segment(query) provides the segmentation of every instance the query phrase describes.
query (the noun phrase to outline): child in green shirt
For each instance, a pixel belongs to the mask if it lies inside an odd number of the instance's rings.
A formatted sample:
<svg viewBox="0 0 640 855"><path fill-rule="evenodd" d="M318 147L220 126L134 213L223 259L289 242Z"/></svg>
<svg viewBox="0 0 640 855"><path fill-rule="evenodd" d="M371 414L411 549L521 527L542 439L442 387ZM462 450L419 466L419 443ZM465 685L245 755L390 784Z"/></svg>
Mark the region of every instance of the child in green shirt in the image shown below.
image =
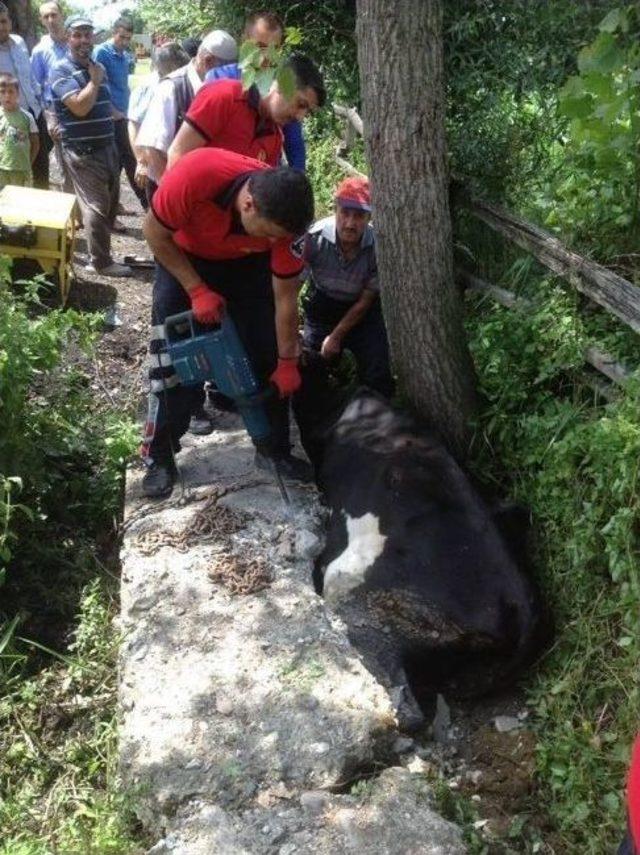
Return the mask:
<svg viewBox="0 0 640 855"><path fill-rule="evenodd" d="M19 106L19 83L16 77L7 73L0 73L0 189L7 185L32 186L32 164L38 152L39 146L39 138L37 126L34 117Z"/></svg>

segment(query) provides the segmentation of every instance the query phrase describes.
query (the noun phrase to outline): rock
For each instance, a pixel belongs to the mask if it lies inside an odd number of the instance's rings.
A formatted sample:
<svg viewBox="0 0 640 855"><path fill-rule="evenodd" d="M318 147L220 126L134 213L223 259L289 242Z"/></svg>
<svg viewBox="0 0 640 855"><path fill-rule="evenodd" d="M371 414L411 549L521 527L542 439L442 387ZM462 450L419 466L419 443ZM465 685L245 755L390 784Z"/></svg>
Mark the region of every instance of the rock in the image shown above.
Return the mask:
<svg viewBox="0 0 640 855"><path fill-rule="evenodd" d="M282 560L288 561L294 559L294 547L291 536L285 536L280 542L277 547L276 552L277 557Z"/></svg>
<svg viewBox="0 0 640 855"><path fill-rule="evenodd" d="M393 752L397 754L404 754L409 752L413 749L415 744L414 740L408 737L398 737L394 742L392 748Z"/></svg>
<svg viewBox="0 0 640 855"><path fill-rule="evenodd" d="M361 797L331 794L362 769L380 768L395 740L398 751L412 750L412 740L400 741L389 692L373 677L349 643L344 624L328 613L312 586L312 559L321 546L319 501L313 492L290 485L291 511L285 515L276 486L264 478L256 485L252 447L236 416L225 416L224 429L185 447L180 456L181 473L190 489L182 503L171 500L153 506L141 499L139 470L128 473L121 599L121 627L125 639L120 656L120 770L124 785L135 788L137 813L148 830L163 829L163 837L152 850L155 855L272 855L277 852L305 855L366 852L372 855L456 855L463 850L458 831L431 811L425 779L400 768L385 771ZM243 527L221 526L214 539L194 537L185 554L167 545L150 555L136 545L137 534L145 530L183 532L203 510L214 484L228 488L216 507L239 515ZM244 590L255 572L266 571L258 591ZM153 611L141 618L140 603L153 603ZM221 582L211 583L211 565L218 566ZM242 593L234 593L233 582L241 584Z"/></svg>
<svg viewBox="0 0 640 855"><path fill-rule="evenodd" d="M416 755L412 755L408 760L406 767L411 774L427 775L434 774L436 770L436 766L432 763L426 761Z"/></svg>
<svg viewBox="0 0 640 855"><path fill-rule="evenodd" d="M156 601L155 596L151 595L141 597L137 600L131 604L130 610L133 612L142 612L147 611L152 608Z"/></svg>
<svg viewBox="0 0 640 855"><path fill-rule="evenodd" d="M295 539L295 550L298 556L304 560L310 560L314 559L319 555L323 548L323 543L320 537L307 529L300 529L296 532Z"/></svg>
<svg viewBox="0 0 640 855"><path fill-rule="evenodd" d="M438 743L445 745L449 742L449 729L451 721L450 710L443 696L438 693L436 704L436 712L432 724L434 740Z"/></svg>
<svg viewBox="0 0 640 855"><path fill-rule="evenodd" d="M317 815L324 811L329 801L329 794L324 791L308 791L301 794L300 799L300 803L306 814Z"/></svg>
<svg viewBox="0 0 640 855"><path fill-rule="evenodd" d="M223 695L217 695L215 703L215 709L220 715L227 716L231 715L233 711L234 707L233 703L227 696Z"/></svg>
<svg viewBox="0 0 640 855"><path fill-rule="evenodd" d="M517 717L505 715L500 715L493 718L495 729L500 733L506 733L522 728L522 721Z"/></svg>

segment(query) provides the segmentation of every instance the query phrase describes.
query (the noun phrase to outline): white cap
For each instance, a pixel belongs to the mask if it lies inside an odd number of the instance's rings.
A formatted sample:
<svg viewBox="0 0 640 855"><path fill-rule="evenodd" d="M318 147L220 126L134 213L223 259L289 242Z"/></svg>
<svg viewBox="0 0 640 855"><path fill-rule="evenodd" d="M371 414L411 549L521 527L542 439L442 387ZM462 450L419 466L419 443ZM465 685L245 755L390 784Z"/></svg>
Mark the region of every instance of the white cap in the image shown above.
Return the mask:
<svg viewBox="0 0 640 855"><path fill-rule="evenodd" d="M228 32L221 30L215 30L208 33L203 39L200 46L200 50L205 51L227 63L236 62L238 55L238 48L235 40Z"/></svg>

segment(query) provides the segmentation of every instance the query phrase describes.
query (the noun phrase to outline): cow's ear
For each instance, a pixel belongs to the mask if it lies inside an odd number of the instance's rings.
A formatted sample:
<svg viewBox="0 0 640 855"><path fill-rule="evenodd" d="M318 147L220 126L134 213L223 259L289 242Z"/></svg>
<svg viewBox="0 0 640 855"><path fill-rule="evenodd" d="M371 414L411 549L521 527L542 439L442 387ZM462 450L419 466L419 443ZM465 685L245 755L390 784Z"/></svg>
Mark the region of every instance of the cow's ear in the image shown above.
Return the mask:
<svg viewBox="0 0 640 855"><path fill-rule="evenodd" d="M523 505L507 501L498 503L491 508L493 519L500 533L504 539L506 545L514 560L520 564L526 562L528 551L528 543L531 524L531 514L529 509Z"/></svg>

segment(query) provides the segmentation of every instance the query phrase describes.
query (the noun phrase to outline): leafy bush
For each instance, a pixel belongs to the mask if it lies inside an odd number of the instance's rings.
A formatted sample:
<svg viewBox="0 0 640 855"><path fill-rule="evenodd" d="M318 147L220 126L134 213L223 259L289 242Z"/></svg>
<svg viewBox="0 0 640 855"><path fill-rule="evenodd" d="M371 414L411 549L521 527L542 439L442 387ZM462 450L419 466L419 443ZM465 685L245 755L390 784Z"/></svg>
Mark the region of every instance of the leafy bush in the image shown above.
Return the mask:
<svg viewBox="0 0 640 855"><path fill-rule="evenodd" d="M553 185L547 191L552 201L546 212L546 223L561 229L567 239L594 245L600 257L610 257L612 247L619 251L635 248L640 214L640 54L637 47L638 12L634 6L628 9L614 8L600 22L596 38L577 55L578 74L570 76L560 92L559 110L570 122L564 147L562 168Z"/></svg>
<svg viewBox="0 0 640 855"><path fill-rule="evenodd" d="M0 531L0 556L5 567L9 560L13 566L34 564L34 550L39 557L42 549L55 550L56 546L45 534L62 525L71 535L74 529L94 530L115 512L120 489L120 475L125 458L132 448L134 427L117 413L97 413L87 375L82 368L82 353L91 346L100 317L81 315L73 311L41 311L37 283L28 285L22 297L9 285L6 266L0 282L0 468L2 527Z"/></svg>
<svg viewBox="0 0 640 855"><path fill-rule="evenodd" d="M527 314L477 303L469 324L470 340L486 405L477 425L474 465L480 477L489 477L532 508L537 530L536 566L556 621L557 636L539 671L529 697L537 715L540 792L562 841L563 851L594 853L611 851L624 825L621 792L630 743L638 727L637 665L640 660L640 639L636 631L640 594L638 559L640 555L640 494L637 489L640 454L639 390L631 391L615 403L594 407L592 392L581 381L582 350L590 342L589 329L576 310L575 299L549 283L537 281L537 289L546 291L544 305Z"/></svg>
<svg viewBox="0 0 640 855"><path fill-rule="evenodd" d="M137 844L138 828L132 813L131 795L119 790L117 784L117 733L115 716L117 637L112 624L114 614L113 585L107 578L94 580L85 586L79 604L78 624L66 655L32 676L22 673L5 686L0 704L0 855L40 855L44 852L105 855L133 855L144 850Z"/></svg>
<svg viewBox="0 0 640 855"><path fill-rule="evenodd" d="M27 284L22 294L9 286L6 263L0 270L0 578L3 585L0 612L0 853L82 852L128 855L136 851L126 799L116 789L115 665L116 637L111 624L117 580L105 564L109 561L107 545L114 537L114 518L118 515L125 461L135 445L137 429L126 415L100 407L86 371L87 360L100 318L69 311L44 311L38 299L38 283Z"/></svg>

